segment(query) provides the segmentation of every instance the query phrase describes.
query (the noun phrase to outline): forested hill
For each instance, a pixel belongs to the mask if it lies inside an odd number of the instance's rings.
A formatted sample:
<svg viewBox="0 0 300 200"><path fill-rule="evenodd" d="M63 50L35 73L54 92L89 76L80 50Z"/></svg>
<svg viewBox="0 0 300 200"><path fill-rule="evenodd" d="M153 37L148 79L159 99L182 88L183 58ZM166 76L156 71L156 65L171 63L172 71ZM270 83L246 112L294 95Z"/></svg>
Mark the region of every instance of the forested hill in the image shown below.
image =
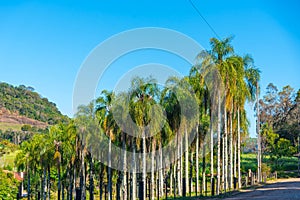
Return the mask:
<svg viewBox="0 0 300 200"><path fill-rule="evenodd" d="M51 102L46 98L42 97L41 95L34 91L34 88L22 85L18 86L14 86L0 81L0 109L4 108L12 112L22 116L26 116L26 117L50 124L55 124L62 121L63 122L68 120L68 117L63 115L57 108L55 103Z"/></svg>

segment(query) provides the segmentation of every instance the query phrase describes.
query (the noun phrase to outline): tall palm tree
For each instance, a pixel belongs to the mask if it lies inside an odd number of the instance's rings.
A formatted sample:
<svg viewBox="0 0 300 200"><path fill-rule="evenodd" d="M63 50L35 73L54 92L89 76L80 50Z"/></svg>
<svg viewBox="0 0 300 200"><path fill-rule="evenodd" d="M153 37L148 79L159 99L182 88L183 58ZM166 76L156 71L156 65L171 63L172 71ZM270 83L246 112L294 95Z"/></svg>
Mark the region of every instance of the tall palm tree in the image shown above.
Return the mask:
<svg viewBox="0 0 300 200"><path fill-rule="evenodd" d="M151 123L152 126L159 126L161 119L162 121L162 116L159 116L160 112L156 109L157 101L155 100L159 99L159 90L155 80L151 78L147 79L139 78L135 78L132 80L132 84L130 92L131 106L131 112L134 119L136 125L140 127L139 133L142 138L142 154L143 152L142 167L143 170L142 175L143 199L146 199L146 175L147 177L146 168L146 152L147 148L146 143L146 136L151 133L148 131L155 131L155 127L154 129L147 125ZM162 168L160 171L160 177L162 174ZM160 184L162 188L162 186L164 185Z"/></svg>
<svg viewBox="0 0 300 200"><path fill-rule="evenodd" d="M229 37L222 40L219 40L215 38L211 38L210 42L212 49L210 53L224 81L225 90L224 97L224 132L223 136L225 159L223 163L224 167L223 166L224 172L224 188L226 192L228 185L228 131L227 125L228 123L227 119L228 113L228 111L231 104L230 99L231 101L232 94L230 90L233 85L234 85L233 80L233 78L235 74L234 66L232 64L232 56L234 52L233 46L231 44L233 37ZM232 135L231 137L230 135L230 145L231 143ZM229 152L232 153L232 151Z"/></svg>
<svg viewBox="0 0 300 200"><path fill-rule="evenodd" d="M175 150L175 154L176 154L175 158L178 158L181 153L180 154L181 138L179 133L180 119L180 106L174 90L174 89L179 81L179 79L175 77L171 77L167 80L165 89L162 91L161 98L161 103L165 110L166 111L167 119L168 124L171 130L169 137L171 137L171 135L175 135L177 144L176 145L177 149ZM174 177L178 180L174 182L175 189L174 192L175 196L177 192L177 194L180 195L182 194L182 189L181 166L180 168L181 164L180 160L182 159L177 159L177 162L175 162L174 167ZM176 189L177 186L177 191Z"/></svg>
<svg viewBox="0 0 300 200"><path fill-rule="evenodd" d="M103 90L100 97L96 100L97 105L96 106L98 117L100 121L100 124L105 133L109 138L108 151L108 163L107 161L108 167L108 200L112 200L112 178L111 159L112 161L111 154L112 141L114 138L114 133L113 131L116 126L116 124L113 118L113 113L112 115L111 109L114 97L114 93L110 92L106 90Z"/></svg>

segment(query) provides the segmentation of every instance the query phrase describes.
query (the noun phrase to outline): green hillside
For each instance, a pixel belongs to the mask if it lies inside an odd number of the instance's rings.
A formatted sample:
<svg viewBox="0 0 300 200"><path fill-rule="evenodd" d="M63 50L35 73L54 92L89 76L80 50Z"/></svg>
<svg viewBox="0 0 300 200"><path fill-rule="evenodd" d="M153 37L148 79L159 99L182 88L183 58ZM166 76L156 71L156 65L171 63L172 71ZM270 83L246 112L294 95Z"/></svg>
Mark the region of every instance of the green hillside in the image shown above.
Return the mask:
<svg viewBox="0 0 300 200"><path fill-rule="evenodd" d="M34 91L33 87L29 87L22 85L18 86L14 86L0 81L0 109L4 108L8 110L13 113L17 113L19 115L27 117L31 119L37 120L51 125L60 122L68 121L68 117L61 114L61 113L56 106L56 104L51 102L46 98L42 97L41 95Z"/></svg>

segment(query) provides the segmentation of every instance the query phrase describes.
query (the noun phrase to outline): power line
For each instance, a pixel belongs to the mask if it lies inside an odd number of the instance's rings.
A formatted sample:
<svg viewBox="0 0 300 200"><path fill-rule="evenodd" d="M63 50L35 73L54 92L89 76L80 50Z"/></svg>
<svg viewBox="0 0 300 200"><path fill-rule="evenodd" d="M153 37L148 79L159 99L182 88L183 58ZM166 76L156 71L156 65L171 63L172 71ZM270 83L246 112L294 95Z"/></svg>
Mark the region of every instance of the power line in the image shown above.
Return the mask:
<svg viewBox="0 0 300 200"><path fill-rule="evenodd" d="M195 10L204 21L216 36L220 41L221 39L214 29L208 22L204 17L196 6L193 2L192 0L189 0L190 3Z"/></svg>

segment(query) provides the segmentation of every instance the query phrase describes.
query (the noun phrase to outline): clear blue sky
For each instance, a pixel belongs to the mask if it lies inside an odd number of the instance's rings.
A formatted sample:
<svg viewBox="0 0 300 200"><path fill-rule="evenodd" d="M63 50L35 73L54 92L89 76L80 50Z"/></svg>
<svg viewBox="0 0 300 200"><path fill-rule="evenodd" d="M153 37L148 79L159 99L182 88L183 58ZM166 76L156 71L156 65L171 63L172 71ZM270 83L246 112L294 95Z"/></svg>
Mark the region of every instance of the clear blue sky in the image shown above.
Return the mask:
<svg viewBox="0 0 300 200"><path fill-rule="evenodd" d="M209 39L216 36L191 5L188 0L166 1L78 1L61 0L45 1L27 1L5 0L0 2L0 80L15 85L23 84L32 86L41 94L57 104L60 110L65 114L72 116L72 101L73 85L81 64L92 49L101 42L113 35L132 28L149 27L162 27L177 30L193 38L205 48L209 48ZM268 83L272 82L280 88L288 84L295 88L300 89L300 22L300 4L298 0L280 1L270 1L256 0L246 1L230 0L224 1L192 0L209 23L221 38L231 35L235 36L233 43L236 52L240 54L250 53L253 57L257 66L261 69L262 73L261 85L263 94ZM169 55L157 55L152 52L148 57L141 54L137 62L130 60L130 56L123 60L123 65L141 64L145 61L158 62L163 58L165 63L176 66L186 73L189 67L183 62L174 62ZM250 132L255 136L253 113L249 113L252 125ZM109 82L98 87L111 87Z"/></svg>

